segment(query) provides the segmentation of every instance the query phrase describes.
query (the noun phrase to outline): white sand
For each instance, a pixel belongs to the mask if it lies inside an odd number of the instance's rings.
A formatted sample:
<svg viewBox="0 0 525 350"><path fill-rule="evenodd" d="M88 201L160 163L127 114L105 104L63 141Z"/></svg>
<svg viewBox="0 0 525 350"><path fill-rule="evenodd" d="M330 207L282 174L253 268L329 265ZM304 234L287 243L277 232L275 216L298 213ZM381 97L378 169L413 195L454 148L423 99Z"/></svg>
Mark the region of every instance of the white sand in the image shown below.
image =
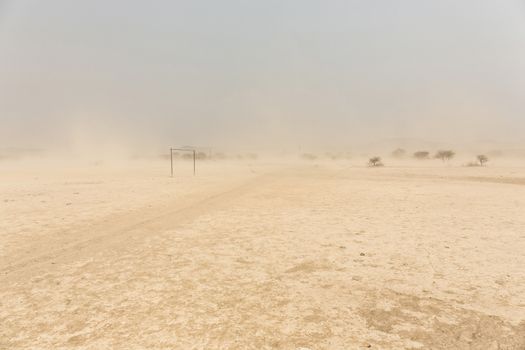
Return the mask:
<svg viewBox="0 0 525 350"><path fill-rule="evenodd" d="M431 167L390 167L371 169L340 162L299 163L292 165L257 163L208 162L200 165L198 176L192 177L184 162L177 164L177 177L169 179L165 162L137 163L131 166L43 169L3 166L0 182L0 349L353 349L371 348L376 349L525 349L525 168L511 167L464 168L448 166L433 162Z"/></svg>

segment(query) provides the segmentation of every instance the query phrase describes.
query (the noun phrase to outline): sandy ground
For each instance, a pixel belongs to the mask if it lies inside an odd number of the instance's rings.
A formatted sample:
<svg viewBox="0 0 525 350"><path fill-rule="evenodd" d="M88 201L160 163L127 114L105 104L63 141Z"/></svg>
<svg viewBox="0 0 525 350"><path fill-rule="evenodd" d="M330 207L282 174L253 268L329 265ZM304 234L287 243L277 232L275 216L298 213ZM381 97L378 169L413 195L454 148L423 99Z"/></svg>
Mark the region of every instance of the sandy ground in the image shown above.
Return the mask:
<svg viewBox="0 0 525 350"><path fill-rule="evenodd" d="M371 169L342 162L322 163L270 164L260 161L251 163L212 162L200 165L198 176L192 177L185 164L177 164L177 176L168 178L165 163L139 163L124 167L91 166L37 170L33 167L3 166L0 181L0 349L410 349L525 349L525 168L511 167L462 168L438 164L430 167L390 167Z"/></svg>

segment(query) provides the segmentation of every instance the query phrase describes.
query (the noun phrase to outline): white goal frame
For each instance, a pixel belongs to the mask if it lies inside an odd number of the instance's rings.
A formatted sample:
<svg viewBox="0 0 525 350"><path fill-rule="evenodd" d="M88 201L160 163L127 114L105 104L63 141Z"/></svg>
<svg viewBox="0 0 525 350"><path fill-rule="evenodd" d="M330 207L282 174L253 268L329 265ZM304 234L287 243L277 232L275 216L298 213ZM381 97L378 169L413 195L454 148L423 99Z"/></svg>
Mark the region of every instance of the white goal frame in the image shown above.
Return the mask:
<svg viewBox="0 0 525 350"><path fill-rule="evenodd" d="M192 148L170 148L170 152L171 172L171 177L175 176L174 175L173 160L173 153L174 151L187 152L192 152L193 156L193 174L195 177L196 173L196 150Z"/></svg>

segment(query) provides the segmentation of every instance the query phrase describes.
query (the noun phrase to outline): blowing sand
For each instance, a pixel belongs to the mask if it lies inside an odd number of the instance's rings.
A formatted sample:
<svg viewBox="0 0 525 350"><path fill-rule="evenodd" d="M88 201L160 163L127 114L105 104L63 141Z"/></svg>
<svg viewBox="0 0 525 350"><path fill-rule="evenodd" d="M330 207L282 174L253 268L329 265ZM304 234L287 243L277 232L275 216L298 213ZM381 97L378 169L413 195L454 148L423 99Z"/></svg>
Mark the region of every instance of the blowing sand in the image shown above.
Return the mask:
<svg viewBox="0 0 525 350"><path fill-rule="evenodd" d="M327 163L267 164L261 161L250 163L203 162L194 178L183 165L174 178L166 177L166 164L154 162L121 167L92 166L84 169L37 170L33 168L10 167L0 174L0 349L410 349L525 349L525 168L509 167L465 168L445 165L372 169L337 162Z"/></svg>

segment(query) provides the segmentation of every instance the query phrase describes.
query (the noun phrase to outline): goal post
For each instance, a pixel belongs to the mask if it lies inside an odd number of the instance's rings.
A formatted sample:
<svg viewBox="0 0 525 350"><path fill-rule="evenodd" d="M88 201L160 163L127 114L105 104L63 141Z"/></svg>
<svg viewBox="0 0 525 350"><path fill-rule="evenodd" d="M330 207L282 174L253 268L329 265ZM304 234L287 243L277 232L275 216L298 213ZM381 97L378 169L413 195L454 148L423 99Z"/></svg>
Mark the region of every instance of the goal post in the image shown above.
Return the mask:
<svg viewBox="0 0 525 350"><path fill-rule="evenodd" d="M192 153L193 157L193 174L195 177L196 171L196 150L192 148L170 148L170 153L171 173L171 177L175 176L174 175L173 160L173 152L176 151L184 152L188 152Z"/></svg>

